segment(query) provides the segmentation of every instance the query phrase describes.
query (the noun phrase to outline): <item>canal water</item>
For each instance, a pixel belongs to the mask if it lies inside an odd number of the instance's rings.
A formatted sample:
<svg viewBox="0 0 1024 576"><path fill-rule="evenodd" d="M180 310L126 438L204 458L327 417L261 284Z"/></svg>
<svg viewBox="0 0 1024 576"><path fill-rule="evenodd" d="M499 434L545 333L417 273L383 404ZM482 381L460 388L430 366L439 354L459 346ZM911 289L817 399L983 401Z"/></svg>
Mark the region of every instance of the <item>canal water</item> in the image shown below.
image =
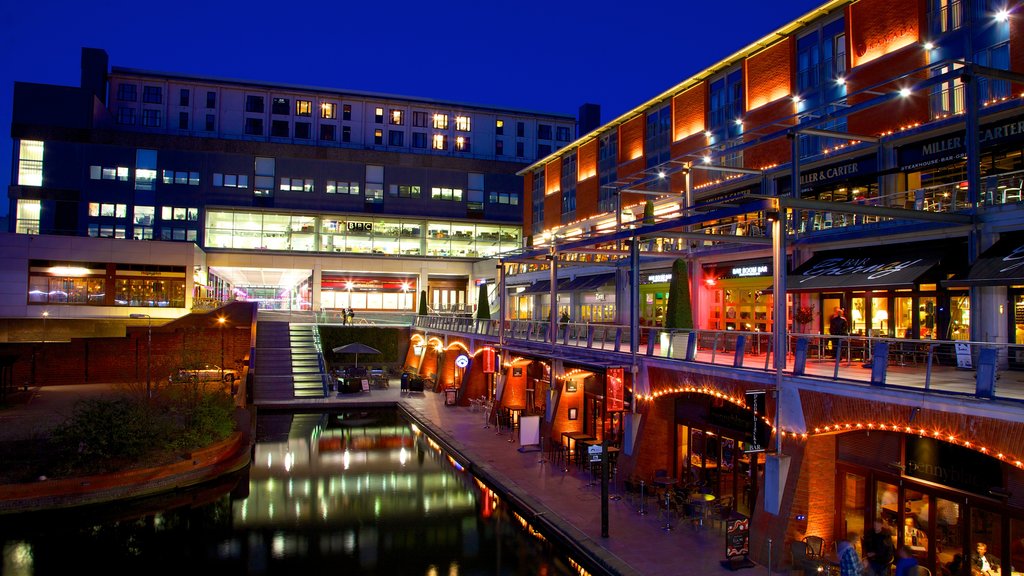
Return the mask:
<svg viewBox="0 0 1024 576"><path fill-rule="evenodd" d="M307 570L320 574L457 576L464 575L582 575L587 572L530 525L496 493L468 473L428 437L392 409L322 413L260 414L253 462L248 470L206 486L143 500L64 511L0 517L0 541L3 547L2 575L155 574L300 574Z"/></svg>

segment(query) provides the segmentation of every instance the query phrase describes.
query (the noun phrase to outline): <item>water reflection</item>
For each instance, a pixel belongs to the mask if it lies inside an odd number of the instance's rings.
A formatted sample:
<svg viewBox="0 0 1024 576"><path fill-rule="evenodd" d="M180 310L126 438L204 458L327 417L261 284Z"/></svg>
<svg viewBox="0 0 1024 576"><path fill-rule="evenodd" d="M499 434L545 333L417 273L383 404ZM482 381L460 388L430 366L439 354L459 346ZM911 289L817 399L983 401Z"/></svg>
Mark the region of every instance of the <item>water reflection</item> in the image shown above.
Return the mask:
<svg viewBox="0 0 1024 576"><path fill-rule="evenodd" d="M130 570L163 573L206 567L242 574L295 573L303 569L329 568L332 572L373 575L547 574L579 574L580 570L515 513L508 510L495 493L469 475L431 440L391 410L319 414L261 414L253 463L246 477L227 479L213 485L135 503L0 518L4 575L65 574L70 570L118 573Z"/></svg>

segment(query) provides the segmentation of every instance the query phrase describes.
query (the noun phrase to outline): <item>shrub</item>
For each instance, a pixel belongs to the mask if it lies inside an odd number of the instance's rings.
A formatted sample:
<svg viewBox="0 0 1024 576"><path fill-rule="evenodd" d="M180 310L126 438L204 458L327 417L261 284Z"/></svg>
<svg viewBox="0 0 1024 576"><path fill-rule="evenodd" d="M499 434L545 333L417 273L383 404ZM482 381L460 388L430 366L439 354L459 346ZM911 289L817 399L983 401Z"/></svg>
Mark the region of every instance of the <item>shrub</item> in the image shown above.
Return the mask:
<svg viewBox="0 0 1024 576"><path fill-rule="evenodd" d="M140 459L156 446L166 434L163 420L142 402L126 398L114 399L95 399L82 401L77 404L71 417L55 430L52 438L69 466L86 470L100 470L117 461Z"/></svg>
<svg viewBox="0 0 1024 576"><path fill-rule="evenodd" d="M174 437L172 444L176 449L187 450L204 446L226 438L234 430L234 406L231 397L222 393L208 393L201 396L196 403L184 410L182 414L183 420L181 430Z"/></svg>

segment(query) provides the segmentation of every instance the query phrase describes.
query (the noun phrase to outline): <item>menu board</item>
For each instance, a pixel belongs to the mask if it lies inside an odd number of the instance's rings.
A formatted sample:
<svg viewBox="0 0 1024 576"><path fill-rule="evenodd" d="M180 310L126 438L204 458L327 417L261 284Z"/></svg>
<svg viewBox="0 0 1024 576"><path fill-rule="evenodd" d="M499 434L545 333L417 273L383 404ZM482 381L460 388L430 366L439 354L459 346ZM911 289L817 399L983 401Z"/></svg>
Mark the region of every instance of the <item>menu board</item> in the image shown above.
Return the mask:
<svg viewBox="0 0 1024 576"><path fill-rule="evenodd" d="M729 519L726 524L726 558L729 559L740 557L746 557L749 553L749 518L739 514L736 514Z"/></svg>

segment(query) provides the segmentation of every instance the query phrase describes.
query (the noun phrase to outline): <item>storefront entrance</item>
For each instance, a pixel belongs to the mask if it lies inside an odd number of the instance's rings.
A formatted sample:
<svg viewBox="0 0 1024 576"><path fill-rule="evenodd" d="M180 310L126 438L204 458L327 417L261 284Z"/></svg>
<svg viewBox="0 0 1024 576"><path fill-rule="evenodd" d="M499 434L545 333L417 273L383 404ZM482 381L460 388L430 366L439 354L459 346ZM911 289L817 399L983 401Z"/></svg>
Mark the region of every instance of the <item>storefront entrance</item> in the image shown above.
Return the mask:
<svg viewBox="0 0 1024 576"><path fill-rule="evenodd" d="M1003 489L1005 473L1000 462L978 452L929 438L909 437L894 433L874 432L870 435L858 434L839 436L837 449L840 459L868 461L877 447L874 465L837 462L836 489L837 510L835 532L836 539L852 532L862 535L873 528L874 521L879 520L892 537L894 550L906 545L920 564L931 569L933 574L963 575L972 573L968 566L979 543L983 543L995 564L1002 564L1002 574L1011 574L1011 568L1024 568L1024 515L1021 510L1007 505L1007 492ZM905 457L888 463L880 462L900 449L901 439Z"/></svg>

